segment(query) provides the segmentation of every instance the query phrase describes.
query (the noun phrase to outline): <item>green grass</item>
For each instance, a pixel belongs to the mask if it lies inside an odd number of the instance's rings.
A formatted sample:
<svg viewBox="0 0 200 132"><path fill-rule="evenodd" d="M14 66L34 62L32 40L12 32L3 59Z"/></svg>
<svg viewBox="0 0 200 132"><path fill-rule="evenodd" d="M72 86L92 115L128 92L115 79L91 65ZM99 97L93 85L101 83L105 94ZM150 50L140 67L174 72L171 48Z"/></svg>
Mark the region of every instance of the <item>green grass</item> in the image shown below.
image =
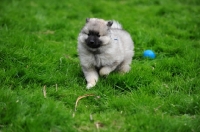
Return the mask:
<svg viewBox="0 0 200 132"><path fill-rule="evenodd" d="M165 0L161 1L157 0L113 1L105 1L93 2L89 0L82 0L81 3L76 0L62 0L58 1L50 0L37 0L33 1L21 0L1 0L0 5L0 131L16 131L25 132L29 131L33 132L48 131L54 132L67 131L102 131L121 132L128 131L154 132L158 131L175 132L198 132L200 129L200 4L199 0ZM79 32L84 24L87 17L94 17L118 20L131 35L135 43L135 52L130 73L123 75L113 73L106 78L102 77L94 88L90 90L86 90L86 83L83 74L81 70L77 53L77 37ZM142 58L142 54L145 49L151 49L155 51L157 56L156 59L152 60ZM94 94L95 96L87 97L79 100L76 113L74 110L76 99L87 94ZM46 86L47 97L45 99L42 91L44 86Z"/></svg>

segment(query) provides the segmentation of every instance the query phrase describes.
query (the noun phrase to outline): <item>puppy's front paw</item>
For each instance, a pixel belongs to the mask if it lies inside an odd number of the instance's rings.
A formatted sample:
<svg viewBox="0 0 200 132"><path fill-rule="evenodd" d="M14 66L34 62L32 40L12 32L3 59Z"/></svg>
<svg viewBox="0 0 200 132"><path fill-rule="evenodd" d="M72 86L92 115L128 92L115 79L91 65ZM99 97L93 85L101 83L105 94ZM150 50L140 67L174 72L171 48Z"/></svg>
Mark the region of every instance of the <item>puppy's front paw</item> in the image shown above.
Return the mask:
<svg viewBox="0 0 200 132"><path fill-rule="evenodd" d="M109 74L111 71L112 70L108 67L104 67L100 69L99 73L101 76L105 76L109 75Z"/></svg>
<svg viewBox="0 0 200 132"><path fill-rule="evenodd" d="M90 89L96 85L96 83L88 83L86 88L89 89Z"/></svg>

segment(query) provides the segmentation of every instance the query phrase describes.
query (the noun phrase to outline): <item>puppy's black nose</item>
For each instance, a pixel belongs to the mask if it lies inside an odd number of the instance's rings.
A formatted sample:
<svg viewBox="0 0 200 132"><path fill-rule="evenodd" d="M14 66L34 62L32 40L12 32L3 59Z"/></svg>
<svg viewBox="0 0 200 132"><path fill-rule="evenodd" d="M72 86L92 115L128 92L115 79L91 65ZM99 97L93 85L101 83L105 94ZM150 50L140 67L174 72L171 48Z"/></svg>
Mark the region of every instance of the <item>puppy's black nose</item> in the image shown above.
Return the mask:
<svg viewBox="0 0 200 132"><path fill-rule="evenodd" d="M94 40L90 40L90 44L94 44Z"/></svg>

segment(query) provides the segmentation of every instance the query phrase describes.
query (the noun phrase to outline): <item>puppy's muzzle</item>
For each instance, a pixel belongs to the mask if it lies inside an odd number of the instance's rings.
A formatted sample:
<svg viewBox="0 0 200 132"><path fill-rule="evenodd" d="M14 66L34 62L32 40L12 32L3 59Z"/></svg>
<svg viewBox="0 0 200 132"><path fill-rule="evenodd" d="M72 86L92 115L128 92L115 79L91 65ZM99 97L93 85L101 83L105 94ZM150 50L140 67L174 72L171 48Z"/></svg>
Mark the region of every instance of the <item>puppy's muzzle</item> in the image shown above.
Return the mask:
<svg viewBox="0 0 200 132"><path fill-rule="evenodd" d="M90 40L90 44L93 45L94 45L95 41L94 40Z"/></svg>
<svg viewBox="0 0 200 132"><path fill-rule="evenodd" d="M99 39L92 36L91 36L87 38L86 41L87 46L91 48L99 48L101 45L101 41Z"/></svg>

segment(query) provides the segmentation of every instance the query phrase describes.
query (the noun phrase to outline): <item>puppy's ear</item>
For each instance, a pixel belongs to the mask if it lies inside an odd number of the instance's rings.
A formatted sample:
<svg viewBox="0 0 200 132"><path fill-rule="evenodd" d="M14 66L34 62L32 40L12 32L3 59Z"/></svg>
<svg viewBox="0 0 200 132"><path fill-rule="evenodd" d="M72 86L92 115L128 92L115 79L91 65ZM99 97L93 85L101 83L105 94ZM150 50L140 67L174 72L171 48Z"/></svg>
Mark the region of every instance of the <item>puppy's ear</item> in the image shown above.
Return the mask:
<svg viewBox="0 0 200 132"><path fill-rule="evenodd" d="M86 23L88 23L90 19L91 18L86 18Z"/></svg>
<svg viewBox="0 0 200 132"><path fill-rule="evenodd" d="M107 24L108 27L111 27L113 23L113 21L108 21Z"/></svg>

